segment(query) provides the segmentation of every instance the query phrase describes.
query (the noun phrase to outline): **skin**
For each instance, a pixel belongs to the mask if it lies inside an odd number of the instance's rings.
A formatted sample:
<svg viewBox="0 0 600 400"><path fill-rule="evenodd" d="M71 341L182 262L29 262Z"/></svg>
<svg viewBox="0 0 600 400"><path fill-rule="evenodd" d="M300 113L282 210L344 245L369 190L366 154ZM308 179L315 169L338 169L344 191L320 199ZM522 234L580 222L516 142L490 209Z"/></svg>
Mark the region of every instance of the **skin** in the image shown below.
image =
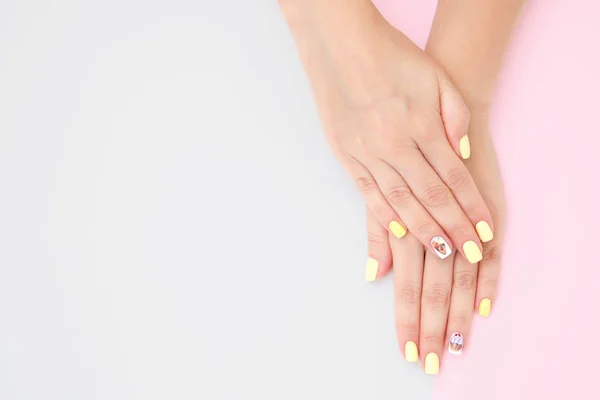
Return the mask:
<svg viewBox="0 0 600 400"><path fill-rule="evenodd" d="M387 237L385 230L378 226L373 214L367 213L369 237L378 239L369 241L370 253L388 263L393 259L398 340L403 352L407 340L418 342L421 361L431 351L441 357L453 332L463 333L466 346L474 309L486 298L495 303L501 263L502 242L506 209L500 173L488 125L489 111L496 79L511 32L524 2L520 0L440 0L426 51L444 67L463 95L472 115L469 133L472 144L472 157L465 162L495 221L495 239L484 244L484 259L477 265L469 264L461 255L442 261L424 254L417 240L412 238L399 242ZM391 264L381 265L380 276L390 270Z"/></svg>
<svg viewBox="0 0 600 400"><path fill-rule="evenodd" d="M483 220L493 228L492 216L461 158L459 142L467 133L470 116L467 106L443 68L385 20L369 0L280 0L281 7L297 44L299 54L311 84L326 137L335 156L349 172L377 221L388 230L390 222L396 221L408 229L426 248L431 248L431 239L440 235L455 250L464 254L463 245L471 242L480 256L483 247L473 226Z"/></svg>
<svg viewBox="0 0 600 400"><path fill-rule="evenodd" d="M495 81L511 32L524 0L440 0L426 52L422 51L385 21L369 1L321 0L279 0L297 44L300 57L309 78L327 138L336 156L353 177L368 206L369 253L380 265L378 277L385 275L394 266L394 275L398 340L402 351L408 340L418 343L421 362L427 352L441 355L452 332L461 332L467 341L474 307L484 298L495 300L499 271L505 208L501 178L488 128L488 115ZM471 239L484 252L480 265L469 263L461 253L441 260L429 251L431 237L443 236L448 242L461 245ZM495 239L482 245L472 226L484 220L494 229ZM459 139L468 134L472 144L472 157L464 164L459 157ZM388 223L393 220L401 222L411 232L399 240L389 232Z"/></svg>

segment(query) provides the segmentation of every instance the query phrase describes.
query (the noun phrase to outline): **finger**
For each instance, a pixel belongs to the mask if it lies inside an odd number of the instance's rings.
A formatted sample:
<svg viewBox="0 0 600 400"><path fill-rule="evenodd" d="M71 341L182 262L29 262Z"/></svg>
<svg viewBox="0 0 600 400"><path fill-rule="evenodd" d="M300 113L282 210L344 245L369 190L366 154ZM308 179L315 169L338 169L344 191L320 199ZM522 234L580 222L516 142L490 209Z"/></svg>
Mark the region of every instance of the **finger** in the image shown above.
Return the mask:
<svg viewBox="0 0 600 400"><path fill-rule="evenodd" d="M394 291L397 337L400 348L406 360L410 362L417 362L419 358L418 346L419 342L420 311L424 256L425 254L423 246L415 236L409 234L403 241L391 240L390 244L393 258L394 272Z"/></svg>
<svg viewBox="0 0 600 400"><path fill-rule="evenodd" d="M472 226L475 226L477 235L482 242L487 242L493 239L493 219L489 210L482 196L471 175L465 165L454 153L442 135L433 135L425 141L423 137L416 139L422 154L433 169L449 189L453 197L460 207Z"/></svg>
<svg viewBox="0 0 600 400"><path fill-rule="evenodd" d="M481 243L473 226L448 188L423 157L420 151L416 149L409 149L404 151L402 164L396 161L393 165L405 180L419 201L443 229L462 254L472 263L480 262L482 256Z"/></svg>
<svg viewBox="0 0 600 400"><path fill-rule="evenodd" d="M423 278L423 289L421 301L420 346L421 355L425 355L424 362L424 366L426 374L437 374L439 371L441 354L443 354L443 347L446 329L452 281L452 275L454 256L444 260L435 257L428 253L425 258Z"/></svg>
<svg viewBox="0 0 600 400"><path fill-rule="evenodd" d="M471 149L469 139L467 135L470 121L470 113L461 95L450 80L448 76L441 71L438 75L438 82L440 93L440 111L447 139L456 154L463 159L470 159Z"/></svg>
<svg viewBox="0 0 600 400"><path fill-rule="evenodd" d="M390 243L387 230L383 227L375 217L371 210L367 208L366 212L367 216L368 244L368 250L369 256L365 276L367 281L374 281L386 275L392 269L392 253L390 247Z"/></svg>
<svg viewBox="0 0 600 400"><path fill-rule="evenodd" d="M407 231L405 225L384 197L379 188L376 181L368 169L359 161L353 157L349 157L344 165L354 180L356 186L362 195L368 207L372 212L377 221L390 233L397 238L403 238Z"/></svg>
<svg viewBox="0 0 600 400"><path fill-rule="evenodd" d="M446 334L446 340L448 352L452 354L460 355L469 333L473 316L473 308L475 300L477 279L477 264L471 264L463 257L459 255L455 257L450 304Z"/></svg>
<svg viewBox="0 0 600 400"><path fill-rule="evenodd" d="M417 237L422 244L427 248L431 249L438 257L443 258L448 257L452 252L452 243L442 228L432 217L416 198L400 174L392 167L388 164L380 160L375 160L369 165L369 169L374 175L378 185L385 197L388 204L392 206L396 214L400 216L412 234Z"/></svg>
<svg viewBox="0 0 600 400"><path fill-rule="evenodd" d="M484 243L484 249L483 258L479 265L477 284L476 302L479 315L486 317L490 315L492 306L497 294L497 288L501 266L501 235L498 235L498 239L495 239L488 243Z"/></svg>

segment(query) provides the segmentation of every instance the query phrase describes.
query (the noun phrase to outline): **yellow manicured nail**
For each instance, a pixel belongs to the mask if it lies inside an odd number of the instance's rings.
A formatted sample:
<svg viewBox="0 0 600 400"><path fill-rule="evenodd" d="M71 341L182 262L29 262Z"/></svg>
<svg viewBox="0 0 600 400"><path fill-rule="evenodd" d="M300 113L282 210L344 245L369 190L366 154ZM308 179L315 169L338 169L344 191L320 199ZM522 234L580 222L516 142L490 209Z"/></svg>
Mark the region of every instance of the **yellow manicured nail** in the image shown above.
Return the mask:
<svg viewBox="0 0 600 400"><path fill-rule="evenodd" d="M414 362L418 361L418 349L416 343L412 341L408 341L405 345L405 356L407 361L410 362Z"/></svg>
<svg viewBox="0 0 600 400"><path fill-rule="evenodd" d="M425 373L427 374L434 375L438 374L439 370L439 358L437 354L433 353L428 353L425 360Z"/></svg>
<svg viewBox="0 0 600 400"><path fill-rule="evenodd" d="M376 280L377 279L378 269L379 269L379 265L378 261L372 258L368 258L365 276L367 281L371 282Z"/></svg>
<svg viewBox="0 0 600 400"><path fill-rule="evenodd" d="M488 298L483 298L480 303L478 311L480 315L484 317L488 317L490 315L491 309L491 300Z"/></svg>
<svg viewBox="0 0 600 400"><path fill-rule="evenodd" d="M463 250L468 261L472 264L476 263L482 260L482 255L481 251L478 246L474 241L468 241L463 244Z"/></svg>
<svg viewBox="0 0 600 400"><path fill-rule="evenodd" d="M470 143L467 134L460 139L459 144L459 148L462 159L466 159L470 158L471 151L470 148Z"/></svg>
<svg viewBox="0 0 600 400"><path fill-rule="evenodd" d="M486 221L481 221L477 223L475 227L479 237L480 238L482 242L488 242L492 240L494 236L490 226L489 225Z"/></svg>
<svg viewBox="0 0 600 400"><path fill-rule="evenodd" d="M406 233L406 230L399 222L395 221L391 221L389 224L389 228L395 237L400 238L404 237Z"/></svg>

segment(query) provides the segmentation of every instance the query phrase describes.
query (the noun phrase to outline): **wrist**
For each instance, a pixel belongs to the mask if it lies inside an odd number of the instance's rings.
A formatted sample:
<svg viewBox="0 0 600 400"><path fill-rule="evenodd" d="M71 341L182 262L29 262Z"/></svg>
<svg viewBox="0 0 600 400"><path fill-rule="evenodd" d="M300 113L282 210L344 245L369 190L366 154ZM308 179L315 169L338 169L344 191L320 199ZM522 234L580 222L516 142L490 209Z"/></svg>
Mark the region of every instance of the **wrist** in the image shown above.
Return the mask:
<svg viewBox="0 0 600 400"><path fill-rule="evenodd" d="M381 20L385 21L381 15L370 0L278 0L282 12L296 42L308 43L324 46L332 50L337 50L354 42L364 42L366 37L372 33L373 29L380 25Z"/></svg>

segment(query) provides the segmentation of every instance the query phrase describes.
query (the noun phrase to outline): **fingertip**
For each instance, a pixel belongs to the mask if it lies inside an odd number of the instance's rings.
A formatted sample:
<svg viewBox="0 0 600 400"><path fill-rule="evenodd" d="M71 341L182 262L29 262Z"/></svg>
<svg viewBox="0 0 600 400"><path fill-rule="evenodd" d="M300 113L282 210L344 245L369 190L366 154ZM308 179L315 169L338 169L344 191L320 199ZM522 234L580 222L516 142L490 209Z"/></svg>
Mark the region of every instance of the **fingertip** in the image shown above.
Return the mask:
<svg viewBox="0 0 600 400"><path fill-rule="evenodd" d="M369 257L367 261L367 263L365 273L365 278L367 282L373 282L378 279L379 266L379 262L375 259L371 257Z"/></svg>
<svg viewBox="0 0 600 400"><path fill-rule="evenodd" d="M481 250L478 244L474 240L469 240L463 244L463 251L466 258L471 264L475 264L479 262L483 259L483 255Z"/></svg>
<svg viewBox="0 0 600 400"><path fill-rule="evenodd" d="M478 235L481 241L485 243L489 242L494 239L494 235L492 229L490 226L486 221L482 220L477 223L475 227Z"/></svg>
<svg viewBox="0 0 600 400"><path fill-rule="evenodd" d="M478 310L479 315L483 317L487 317L490 315L491 311L491 307L492 303L491 304L491 299L487 298L485 298L480 301L479 305Z"/></svg>
<svg viewBox="0 0 600 400"><path fill-rule="evenodd" d="M471 151L470 142L467 134L460 139L459 144L459 149L460 155L463 160L469 159L471 155Z"/></svg>
<svg viewBox="0 0 600 400"><path fill-rule="evenodd" d="M399 239L403 238L406 235L407 231L405 227L400 223L394 220L390 222L388 226L390 230L395 237Z"/></svg>

